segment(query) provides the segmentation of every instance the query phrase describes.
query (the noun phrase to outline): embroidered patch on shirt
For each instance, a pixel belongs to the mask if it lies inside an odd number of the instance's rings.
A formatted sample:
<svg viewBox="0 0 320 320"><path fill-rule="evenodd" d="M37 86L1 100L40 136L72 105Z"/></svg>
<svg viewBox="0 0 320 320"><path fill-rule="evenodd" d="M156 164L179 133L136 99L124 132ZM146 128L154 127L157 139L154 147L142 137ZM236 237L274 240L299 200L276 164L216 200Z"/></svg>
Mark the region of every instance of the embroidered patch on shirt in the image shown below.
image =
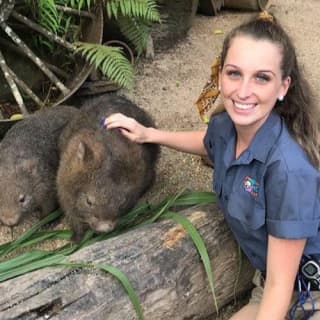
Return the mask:
<svg viewBox="0 0 320 320"><path fill-rule="evenodd" d="M246 176L243 183L245 191L249 192L252 196L256 198L258 196L259 188L259 184L255 179L248 176Z"/></svg>

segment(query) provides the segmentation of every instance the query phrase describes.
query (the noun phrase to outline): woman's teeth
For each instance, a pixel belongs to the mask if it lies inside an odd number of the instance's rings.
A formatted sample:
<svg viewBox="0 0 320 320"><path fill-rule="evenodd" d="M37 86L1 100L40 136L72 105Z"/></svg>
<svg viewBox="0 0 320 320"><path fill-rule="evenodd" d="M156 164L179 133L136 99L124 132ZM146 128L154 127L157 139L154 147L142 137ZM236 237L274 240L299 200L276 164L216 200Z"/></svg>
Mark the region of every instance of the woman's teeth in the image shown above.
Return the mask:
<svg viewBox="0 0 320 320"><path fill-rule="evenodd" d="M255 104L243 104L236 102L234 102L234 104L236 107L236 108L244 110L250 109L255 107Z"/></svg>

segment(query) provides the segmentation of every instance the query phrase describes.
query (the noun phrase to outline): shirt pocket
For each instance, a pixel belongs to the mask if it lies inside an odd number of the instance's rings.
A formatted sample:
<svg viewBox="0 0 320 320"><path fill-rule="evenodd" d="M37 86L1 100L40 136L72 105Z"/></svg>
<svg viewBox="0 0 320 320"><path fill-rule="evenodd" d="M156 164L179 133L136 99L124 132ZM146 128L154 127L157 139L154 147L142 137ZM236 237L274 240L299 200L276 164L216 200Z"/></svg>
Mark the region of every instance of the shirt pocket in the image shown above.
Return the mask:
<svg viewBox="0 0 320 320"><path fill-rule="evenodd" d="M254 199L247 197L240 198L239 195L235 196L231 195L229 199L227 207L228 213L232 218L237 220L243 225L252 230L256 230L260 228L265 225L266 219L265 208Z"/></svg>

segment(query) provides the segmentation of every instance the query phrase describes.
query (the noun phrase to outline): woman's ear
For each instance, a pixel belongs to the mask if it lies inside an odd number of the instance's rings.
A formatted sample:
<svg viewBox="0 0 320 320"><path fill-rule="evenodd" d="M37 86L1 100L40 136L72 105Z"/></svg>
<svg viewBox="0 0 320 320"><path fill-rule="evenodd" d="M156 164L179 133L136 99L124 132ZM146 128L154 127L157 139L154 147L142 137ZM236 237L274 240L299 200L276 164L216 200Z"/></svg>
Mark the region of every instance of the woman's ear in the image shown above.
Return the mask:
<svg viewBox="0 0 320 320"><path fill-rule="evenodd" d="M287 93L291 83L291 77L289 76L285 78L282 82L282 88L279 96L280 96L284 97Z"/></svg>

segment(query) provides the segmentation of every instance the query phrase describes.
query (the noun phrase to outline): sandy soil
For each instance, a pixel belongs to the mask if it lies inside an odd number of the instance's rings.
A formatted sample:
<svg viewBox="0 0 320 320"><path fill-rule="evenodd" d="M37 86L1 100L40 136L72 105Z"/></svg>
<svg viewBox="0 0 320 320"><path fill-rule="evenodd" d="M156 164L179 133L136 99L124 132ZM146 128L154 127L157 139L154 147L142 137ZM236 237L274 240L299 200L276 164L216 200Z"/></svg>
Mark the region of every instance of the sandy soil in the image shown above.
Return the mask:
<svg viewBox="0 0 320 320"><path fill-rule="evenodd" d="M230 29L249 18L254 13L235 11L221 11L218 16L210 17L197 15L187 36L170 49L156 52L154 60L140 62L138 68L136 86L133 92L127 94L137 103L152 114L158 127L170 130L185 130L205 128L199 117L194 103L210 74L210 66L215 56L219 53L224 36ZM314 0L302 1L298 0L270 0L268 6L292 36L296 45L300 62L309 78L318 100L319 100L320 85L316 79L320 79L320 57L318 53L320 34L320 0ZM157 171L157 180L155 184L145 197L156 202L168 195L174 194L186 187L195 190L211 190L212 169L204 165L199 157L184 154L163 148ZM0 226L0 244L11 238L10 230ZM230 307L220 316L219 320L227 319L234 308ZM30 222L18 228L15 232L16 235L29 226ZM223 30L222 34L215 34L216 29Z"/></svg>

